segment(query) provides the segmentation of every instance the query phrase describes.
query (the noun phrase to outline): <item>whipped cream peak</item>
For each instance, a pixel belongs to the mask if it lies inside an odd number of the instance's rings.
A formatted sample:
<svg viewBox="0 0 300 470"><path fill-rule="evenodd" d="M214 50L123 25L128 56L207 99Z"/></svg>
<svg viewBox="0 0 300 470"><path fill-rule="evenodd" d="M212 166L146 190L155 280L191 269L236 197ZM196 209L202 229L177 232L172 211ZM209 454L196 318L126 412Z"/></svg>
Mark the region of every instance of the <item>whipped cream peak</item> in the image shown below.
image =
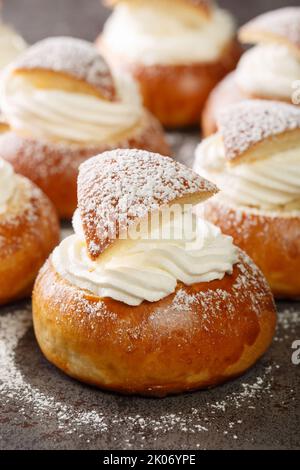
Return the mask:
<svg viewBox="0 0 300 470"><path fill-rule="evenodd" d="M197 218L195 214L189 214L193 221L192 228L185 239L175 237L168 239L158 237L157 227L144 237L117 242L115 248L108 255L100 255L95 262L89 257L78 210L74 215L73 222L75 234L65 239L55 250L52 257L52 262L57 272L68 281L81 289L85 289L100 297L109 297L133 306L139 305L144 301L155 302L173 293L179 281L189 285L200 282L208 282L218 279L222 279L226 273L232 273L233 266L237 261L237 250L232 242L232 238L221 233L220 229L201 219ZM179 216L169 220L172 231L179 222ZM158 233L164 233L163 229Z"/></svg>
<svg viewBox="0 0 300 470"><path fill-rule="evenodd" d="M21 76L13 74L13 67L8 67L2 80L0 96L3 115L12 128L24 135L52 141L62 140L81 145L97 145L118 137L138 124L144 112L137 86L127 75L121 79L116 78L117 100L109 101L100 97L86 94L69 92L56 89L44 89L36 88Z"/></svg>
<svg viewBox="0 0 300 470"><path fill-rule="evenodd" d="M13 168L9 163L4 160L0 158L0 215L5 212L7 208L7 204L13 196L16 186L16 179L15 174Z"/></svg>
<svg viewBox="0 0 300 470"><path fill-rule="evenodd" d="M233 166L225 159L225 151L222 139L219 133L217 133L204 140L196 149L196 156L194 166L194 170L203 176L209 178L217 184L221 190L221 194L230 201L237 205L266 210L300 210L300 148L296 147L273 154L268 158L242 163Z"/></svg>
<svg viewBox="0 0 300 470"><path fill-rule="evenodd" d="M234 36L235 26L231 15L224 10L213 7L211 13L207 18L187 7L183 2L172 6L162 1L160 5L156 2L143 2L132 5L128 2L117 6L105 25L102 37L104 44L117 54L125 57L131 61L151 65L160 64L164 65L197 63L198 62L212 62L218 60L224 49Z"/></svg>
<svg viewBox="0 0 300 470"><path fill-rule="evenodd" d="M290 100L293 92L293 83L300 78L300 56L293 54L292 49L282 44L273 43L258 45L245 52L241 58L237 67L235 76L238 85L241 90L250 95L255 97L281 99L282 100Z"/></svg>

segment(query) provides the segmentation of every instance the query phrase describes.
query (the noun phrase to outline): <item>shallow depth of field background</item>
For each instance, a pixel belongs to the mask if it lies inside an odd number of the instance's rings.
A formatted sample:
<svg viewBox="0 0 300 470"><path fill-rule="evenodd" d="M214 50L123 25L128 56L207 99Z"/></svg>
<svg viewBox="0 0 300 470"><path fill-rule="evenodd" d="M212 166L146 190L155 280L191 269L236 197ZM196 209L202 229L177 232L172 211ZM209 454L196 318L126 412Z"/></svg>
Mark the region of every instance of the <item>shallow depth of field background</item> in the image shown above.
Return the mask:
<svg viewBox="0 0 300 470"><path fill-rule="evenodd" d="M3 18L8 22L14 24L17 29L21 32L26 40L31 43L48 36L65 35L72 35L90 40L94 40L97 35L100 31L105 20L109 14L109 10L102 6L101 0L3 0ZM235 15L239 25L260 13L281 7L295 5L299 6L299 0L219 0L219 5L232 11Z"/></svg>

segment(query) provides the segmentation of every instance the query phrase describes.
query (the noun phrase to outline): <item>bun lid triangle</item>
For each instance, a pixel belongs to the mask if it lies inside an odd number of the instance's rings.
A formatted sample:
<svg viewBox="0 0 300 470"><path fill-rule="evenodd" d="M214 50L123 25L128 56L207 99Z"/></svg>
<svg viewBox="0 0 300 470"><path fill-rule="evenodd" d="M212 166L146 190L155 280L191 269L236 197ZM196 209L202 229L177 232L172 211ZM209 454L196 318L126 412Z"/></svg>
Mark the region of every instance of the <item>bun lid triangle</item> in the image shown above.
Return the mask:
<svg viewBox="0 0 300 470"><path fill-rule="evenodd" d="M300 57L300 7L287 7L262 14L250 21L240 28L238 35L240 41L244 43L270 43L275 42L283 44L292 49L294 53Z"/></svg>
<svg viewBox="0 0 300 470"><path fill-rule="evenodd" d="M231 163L242 163L247 159L253 160L270 157L275 153L286 150L295 146L300 146L300 109L293 105L275 101L265 100L246 100L229 106L223 111L219 113L217 121L218 129L223 141L226 159Z"/></svg>
<svg viewBox="0 0 300 470"><path fill-rule="evenodd" d="M104 4L109 7L113 7L119 4L125 3L130 5L139 4L154 4L155 2L159 5L160 4L164 4L169 3L173 7L177 5L184 5L194 10L199 13L205 17L210 17L213 7L215 3L213 0L103 0Z"/></svg>
<svg viewBox="0 0 300 470"><path fill-rule="evenodd" d="M114 100L116 93L113 77L109 67L103 57L100 55L95 46L87 41L71 37L51 37L38 42L26 50L10 67L11 73L15 75L21 75L29 80L32 84L38 88L52 88L95 95L108 100Z"/></svg>
<svg viewBox="0 0 300 470"><path fill-rule="evenodd" d="M127 150L118 149L101 154L86 161L80 167L78 181L78 205L84 234L89 254L92 259L96 259L99 255L113 245L123 231L127 232L132 226L136 225L146 218L151 213L158 212L173 203L184 204L197 204L207 199L218 191L217 187L197 174L192 170L171 158L140 150Z"/></svg>

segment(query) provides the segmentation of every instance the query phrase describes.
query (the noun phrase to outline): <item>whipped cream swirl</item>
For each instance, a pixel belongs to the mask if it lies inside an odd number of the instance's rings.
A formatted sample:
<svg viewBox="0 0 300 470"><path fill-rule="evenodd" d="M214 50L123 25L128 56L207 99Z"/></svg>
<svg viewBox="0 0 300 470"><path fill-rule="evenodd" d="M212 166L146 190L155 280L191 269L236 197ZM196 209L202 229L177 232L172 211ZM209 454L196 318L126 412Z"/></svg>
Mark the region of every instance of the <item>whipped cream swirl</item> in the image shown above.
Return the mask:
<svg viewBox="0 0 300 470"><path fill-rule="evenodd" d="M191 214L192 220L191 228L183 238L166 239L158 237L158 233L166 233L166 227L150 231L146 237L134 240L130 239L123 244L117 242L118 247L112 251L110 256L101 255L95 262L89 258L78 211L76 211L73 221L75 234L63 240L53 253L52 262L57 272L71 283L100 297L109 297L133 306L140 305L144 300L155 302L174 292L178 281L188 285L199 282L207 282L217 279L222 279L226 273L231 273L235 262L237 262L237 251L232 242L232 238L221 233L220 229L205 221ZM179 223L179 219L175 217L169 221L171 233L177 233L175 225Z"/></svg>
<svg viewBox="0 0 300 470"><path fill-rule="evenodd" d="M238 205L247 206L261 209L272 210L296 210L300 209L300 148L298 147L281 152L276 153L268 158L248 162L235 165L231 165L226 162L224 148L221 137L218 133L204 140L198 147L196 151L196 157L194 167L195 171L215 182L229 200Z"/></svg>
<svg viewBox="0 0 300 470"><path fill-rule="evenodd" d="M293 54L289 48L283 45L274 44L268 45L258 45L245 52L239 62L235 75L238 86L244 91L249 94L257 97L276 98L286 100L290 100L293 91L292 86L295 81L300 79L300 60Z"/></svg>
<svg viewBox="0 0 300 470"><path fill-rule="evenodd" d="M0 24L0 69L4 68L8 64L12 61L26 48L26 44L22 38L12 29L6 25Z"/></svg>
<svg viewBox="0 0 300 470"><path fill-rule="evenodd" d="M68 92L55 89L39 89L34 87L22 77L11 75L8 69L2 82L1 97L1 104L4 117L9 123L12 128L27 136L33 136L41 139L70 141L79 144L100 144L120 135L130 129L137 124L143 114L143 110L139 94L135 84L127 78L117 83L118 99L114 101L108 101L99 97L86 94Z"/></svg>
<svg viewBox="0 0 300 470"><path fill-rule="evenodd" d="M211 62L219 59L224 49L234 34L235 26L231 15L227 12L218 8L214 8L210 18L205 18L194 10L183 5L178 5L171 2L136 2L132 4L128 3L117 6L105 25L102 38L104 45L117 54L125 57L129 60L147 65L160 64L164 65L181 64L187 64L195 62Z"/></svg>
<svg viewBox="0 0 300 470"><path fill-rule="evenodd" d="M12 166L7 162L0 158L0 215L5 212L7 208L7 204L13 195L15 191L16 185L16 180L14 171Z"/></svg>

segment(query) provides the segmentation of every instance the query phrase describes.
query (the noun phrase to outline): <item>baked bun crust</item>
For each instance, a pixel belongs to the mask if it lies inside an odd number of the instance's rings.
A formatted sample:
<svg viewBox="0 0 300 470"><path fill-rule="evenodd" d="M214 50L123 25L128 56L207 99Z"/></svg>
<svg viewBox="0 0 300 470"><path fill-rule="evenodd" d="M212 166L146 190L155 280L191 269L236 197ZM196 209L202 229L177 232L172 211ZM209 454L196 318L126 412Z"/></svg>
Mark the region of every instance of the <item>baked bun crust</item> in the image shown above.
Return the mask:
<svg viewBox="0 0 300 470"><path fill-rule="evenodd" d="M18 197L8 204L7 211L0 215L0 305L22 298L30 294L36 276L40 268L49 254L59 241L59 226L55 209L47 197L35 185L25 178L18 176L17 192Z"/></svg>
<svg viewBox="0 0 300 470"><path fill-rule="evenodd" d="M108 142L100 146L90 146L82 147L75 144L48 142L24 137L12 131L0 134L0 156L12 164L16 172L29 178L42 189L44 193L48 196L55 206L60 218L71 218L77 206L77 183L78 169L81 163L92 156L114 148L134 148L151 150L166 155L170 155L170 150L158 121L150 113L145 113L141 123L129 134L120 136L120 140Z"/></svg>
<svg viewBox="0 0 300 470"><path fill-rule="evenodd" d="M241 55L241 49L236 40L232 40L225 48L218 61L211 63L197 63L185 65L159 65L145 66L139 63L129 63L125 62L123 57L116 57L111 50L107 50L100 36L97 41L98 48L104 53L114 66L121 73L125 71L130 73L136 80L139 83L145 106L155 115L164 126L172 128L187 126L197 124L199 120L205 102L210 92L221 79L228 73L234 69Z"/></svg>
<svg viewBox="0 0 300 470"><path fill-rule="evenodd" d="M39 344L47 359L70 376L101 388L128 394L160 396L214 386L240 374L253 364L265 351L271 342L276 322L273 298L262 274L244 253L240 252L240 261L234 266L233 275L227 275L221 280L187 286L178 283L176 292L157 302L152 303L144 301L140 306L132 307L112 299L95 297L87 291L82 290L64 280L54 269L50 258L41 270L35 284L33 296L33 316L35 333Z"/></svg>
<svg viewBox="0 0 300 470"><path fill-rule="evenodd" d="M247 253L259 267L265 275L274 295L280 298L300 298L300 274L299 270L300 250L300 212L267 212L239 207L227 204L218 198L205 203L205 218L214 224L220 227L222 232L232 236L235 244Z"/></svg>
<svg viewBox="0 0 300 470"><path fill-rule="evenodd" d="M289 50L292 55L299 59L300 57L300 7L287 7L265 13L253 19L240 28L238 32L238 38L241 43L260 45L270 44L277 45L279 49L282 45ZM223 109L229 105L245 99L261 99L281 101L291 103L291 100L283 96L273 96L268 93L267 95L262 92L257 95L245 91L239 87L235 80L235 73L232 73L218 84L209 96L202 115L201 123L204 136L209 136L217 131L216 117Z"/></svg>

